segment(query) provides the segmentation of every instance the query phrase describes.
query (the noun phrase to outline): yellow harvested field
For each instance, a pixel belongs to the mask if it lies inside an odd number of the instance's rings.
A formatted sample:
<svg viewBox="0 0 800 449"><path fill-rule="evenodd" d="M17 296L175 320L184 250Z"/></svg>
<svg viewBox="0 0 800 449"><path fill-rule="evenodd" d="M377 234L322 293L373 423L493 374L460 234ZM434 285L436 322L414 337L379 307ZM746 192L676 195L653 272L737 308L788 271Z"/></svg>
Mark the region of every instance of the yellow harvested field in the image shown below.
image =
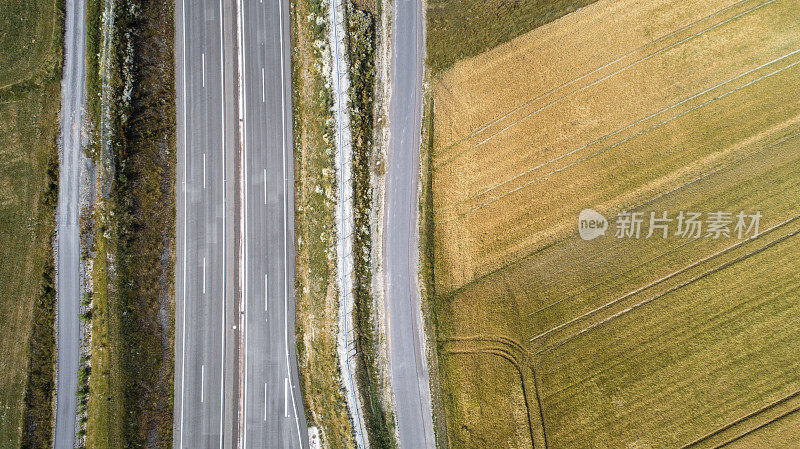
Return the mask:
<svg viewBox="0 0 800 449"><path fill-rule="evenodd" d="M564 50L562 39L537 39L543 32L580 29L584 42L575 43L577 54L595 55L595 48L618 48L594 41L594 33L605 36L608 31L573 22L582 19L598 26L608 23L607 6L631 11L630 23L650 22L638 16L636 1L600 2L489 52L497 60L521 58L525 64L506 64L491 77L482 77L469 60L458 64L434 84L435 120L433 184L437 187L434 202L437 238L437 287L446 293L571 234L578 212L586 206L610 212L680 186L721 163L764 134L774 133L797 122L799 97L786 97L787 88L800 76L800 23L794 17L798 1L776 1L716 2L717 12L704 10L673 24L675 31L661 30L650 43L633 43L646 49L630 56L623 50L577 67L571 58L564 70L557 60L541 57ZM556 79L534 82L538 70L564 74ZM662 10L684 2L661 2ZM515 86L506 92L496 86ZM455 132L454 122L465 128ZM628 29L622 21L615 28ZM583 79L570 78L589 72ZM742 123L741 117L756 117Z"/></svg>
<svg viewBox="0 0 800 449"><path fill-rule="evenodd" d="M800 407L800 261L800 20L800 0L684 1L601 0L435 75L431 80L432 112L431 178L435 324L448 437L452 447L636 448L709 448L730 443L734 448L781 447L800 438L797 411ZM680 211L761 213L758 234L749 236L685 238L671 233L646 237L649 214L667 212L674 222ZM578 214L591 207L610 221L605 235L587 242L578 235ZM616 238L617 217L625 211L644 214L642 238Z"/></svg>

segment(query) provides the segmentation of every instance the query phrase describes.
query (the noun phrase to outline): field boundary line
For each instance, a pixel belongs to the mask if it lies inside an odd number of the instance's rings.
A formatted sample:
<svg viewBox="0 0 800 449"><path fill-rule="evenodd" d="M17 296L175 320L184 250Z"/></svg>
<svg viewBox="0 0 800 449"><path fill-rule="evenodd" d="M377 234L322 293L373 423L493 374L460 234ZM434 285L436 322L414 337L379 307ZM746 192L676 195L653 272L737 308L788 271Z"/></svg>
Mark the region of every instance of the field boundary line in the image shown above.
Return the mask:
<svg viewBox="0 0 800 449"><path fill-rule="evenodd" d="M521 264L542 252L564 242L577 235L577 232L545 243L543 246L536 248L514 260L500 265L499 267L495 268L443 293L445 297L451 298L468 288L511 267ZM794 125L800 122L800 114L797 118L783 123L792 123L778 130L773 130L770 136L786 131L785 135L772 142L768 147L769 149L800 137L800 130L796 131ZM651 203L661 197L671 194L700 180L706 176L710 176L719 172L721 170L714 170L701 176L667 192L661 193L657 196L649 199L640 204L634 205L628 208L631 211ZM758 151L746 153L736 163L740 163L748 158L758 154ZM761 232L766 233L767 229Z"/></svg>
<svg viewBox="0 0 800 449"><path fill-rule="evenodd" d="M740 13L716 23L704 29L678 41L661 48L640 58L605 76L553 100L525 115L483 140L466 148L442 161L435 163L434 169L448 164L457 157L484 144L496 136L515 126L522 121L533 116L555 104L586 90L662 53L677 47L682 44L701 36L709 31L716 29L778 0L768 0ZM570 81L564 83L532 99L497 118L483 124L475 131L440 150L445 151L461 145L464 142L482 133L494 125L536 102L550 96L560 90L609 67L656 44L661 43L695 26L716 16L724 14L746 3L755 3L755 0L744 0L724 8L647 43L625 54ZM447 92L452 94L448 87Z"/></svg>
<svg viewBox="0 0 800 449"><path fill-rule="evenodd" d="M666 192L662 193L628 209L632 211L640 209L665 197L701 181L707 180L712 176L724 171L725 168L732 168L733 164L718 167ZM619 273L611 279L615 280L644 266L692 243L691 239L679 245L670 248L666 251L654 256ZM800 136L800 130L787 135L761 149L744 154L737 160L733 163L740 164L753 157L762 154L763 150L768 150L796 138ZM527 314L529 316L542 312L571 299L607 281L598 281L589 285L585 285L579 290L574 293L543 306ZM780 129L783 131L790 129L790 127Z"/></svg>
<svg viewBox="0 0 800 449"><path fill-rule="evenodd" d="M568 321L538 334L530 339L531 342L547 336L584 318L594 314L630 297L634 296L693 268L700 266L704 263L738 248L748 243L756 241L761 237L790 223L800 218L800 215L797 215L766 229L755 237L743 240L700 259L669 274L636 289ZM529 316L534 315L535 311L527 315Z"/></svg>
<svg viewBox="0 0 800 449"><path fill-rule="evenodd" d="M717 449L723 447L748 435L800 410L800 391L795 392L723 426L692 442L681 447L681 449ZM761 417L767 420L759 422Z"/></svg>
<svg viewBox="0 0 800 449"><path fill-rule="evenodd" d="M619 317L679 290L691 284L732 266L764 251L774 246L800 234L800 228L781 236L752 251L704 272L667 290L632 305L578 331L569 334L564 338L556 342L544 345L535 349L533 353L537 356L556 349L573 340L583 334L608 323ZM756 238L750 238L697 261L682 269L605 304L533 337L529 340L532 343L555 332L572 326L586 318L592 317L597 313L624 300L632 297L658 284L700 265L705 262L739 247L746 243L759 240ZM800 214L770 228L757 236L760 237L773 230L783 226L800 218Z"/></svg>
<svg viewBox="0 0 800 449"><path fill-rule="evenodd" d="M504 358L517 370L525 402L531 440L533 449L547 449L548 445L544 423L544 419L535 371L530 353L519 343L506 337L498 336L489 337L481 336L473 336L469 337L453 337L438 339L439 343L446 345L444 352L448 355L494 355ZM477 347L468 347L471 343L481 345Z"/></svg>
<svg viewBox="0 0 800 449"><path fill-rule="evenodd" d="M463 217L492 204L524 189L535 183L580 164L604 153L660 127L685 116L706 106L773 76L800 65L800 61L797 61L771 72L734 89L718 95L700 104L638 132L580 159L526 182L519 186L514 188L460 214L454 214L454 217ZM493 190L554 162L576 153L606 138L617 134L653 117L694 99L724 85L748 75L769 65L800 53L800 48L746 72L729 79L724 82L685 99L665 109L637 121L611 134L602 137L588 144L557 157L547 162L538 165L510 179L490 188L487 192ZM480 193L460 203L467 202L486 193Z"/></svg>

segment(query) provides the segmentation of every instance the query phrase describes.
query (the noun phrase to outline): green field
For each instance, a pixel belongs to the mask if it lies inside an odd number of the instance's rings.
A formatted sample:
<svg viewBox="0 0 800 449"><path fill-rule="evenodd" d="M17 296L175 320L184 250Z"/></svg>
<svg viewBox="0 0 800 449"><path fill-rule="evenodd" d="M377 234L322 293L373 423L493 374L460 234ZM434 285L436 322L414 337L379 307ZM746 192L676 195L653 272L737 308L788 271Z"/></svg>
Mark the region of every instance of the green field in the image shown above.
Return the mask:
<svg viewBox="0 0 800 449"><path fill-rule="evenodd" d="M56 39L60 43L61 27L59 8L62 2L57 1L5 0L0 8L0 53L0 89L23 81L40 79L44 73L53 74L60 70L61 50L53 45Z"/></svg>
<svg viewBox="0 0 800 449"><path fill-rule="evenodd" d="M0 328L5 330L0 344L0 447L13 448L21 445L43 447L49 446L54 356L54 279L51 246L57 190L57 162L56 141L58 129L57 117L60 105L61 17L58 1L42 2L8 1L0 5L0 150L0 243L4 261L0 268Z"/></svg>
<svg viewBox="0 0 800 449"><path fill-rule="evenodd" d="M796 256L800 247L800 95L791 87L800 74L798 26L789 13L799 7L797 0L753 1L708 0L691 4L668 0L647 3L603 0L471 59L465 59L433 77L428 179L432 190L428 202L428 283L436 291L429 299L437 333L442 406L450 446L473 448L495 440L501 447L595 448L717 447L716 443L736 440L738 447L782 447L799 436L786 422L797 420L785 399L800 393L800 336L796 324L800 286ZM713 212L762 213L758 237L686 238L674 234L679 211ZM577 218L582 208L595 208L611 221L606 235L587 242L578 237ZM645 218L641 238L616 238L615 226L622 211L642 213ZM649 213L667 212L673 221L670 235L647 238ZM526 425L507 425L526 416Z"/></svg>
<svg viewBox="0 0 800 449"><path fill-rule="evenodd" d="M427 43L427 65L435 71L447 69L455 62L461 59L474 56L582 7L592 3L597 0L531 0L527 1L509 0L429 0L427 4Z"/></svg>

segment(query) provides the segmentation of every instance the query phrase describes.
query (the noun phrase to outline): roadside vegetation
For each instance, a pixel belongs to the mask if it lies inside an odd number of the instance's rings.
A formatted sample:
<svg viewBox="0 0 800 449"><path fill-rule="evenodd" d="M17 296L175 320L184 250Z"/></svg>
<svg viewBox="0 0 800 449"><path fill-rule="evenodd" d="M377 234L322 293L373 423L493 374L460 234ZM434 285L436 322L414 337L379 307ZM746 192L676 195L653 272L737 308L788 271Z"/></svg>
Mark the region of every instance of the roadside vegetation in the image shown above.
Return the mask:
<svg viewBox="0 0 800 449"><path fill-rule="evenodd" d="M775 3L715 1L702 4L671 1L659 6L623 0L593 5L435 73L430 79L428 144L423 150L423 276L431 318L436 328L440 392L434 388L435 410L443 410L449 447L547 447L551 448L718 447L732 435L755 446L781 447L797 439L798 431L789 426L800 389L800 333L792 317L800 313L796 255L800 244L800 97L790 84L799 76L800 25L788 17L798 2ZM707 213L763 213L756 238L737 238L730 222L731 238L685 238L676 234L680 210ZM616 217L625 211L643 212L646 232L651 213L669 212L671 234L618 239ZM593 208L610 220L607 234L589 242L579 238L576 221L583 208ZM429 48L445 48L452 43L429 34Z"/></svg>
<svg viewBox="0 0 800 449"><path fill-rule="evenodd" d="M439 358L440 347L436 338L438 328L436 319L441 310L437 306L435 285L435 239L432 172L433 154L434 110L434 98L425 91L423 109L420 152L420 173L419 224L419 251L420 255L419 278L425 334L433 347L428 354L428 360L435 444L437 448L449 448L449 444L441 374L441 362Z"/></svg>
<svg viewBox="0 0 800 449"><path fill-rule="evenodd" d="M94 378L91 373L109 372L108 359L103 357L100 353L102 347L107 347L107 325L104 313L107 309L107 276L105 258L105 232L98 232L98 223L102 218L100 198L96 195L81 213L80 219L81 261L86 270L84 274L88 279L81 303L81 325L85 330L81 347L81 355L78 375L77 398L77 448L82 449L87 447L88 440L87 436L90 414L90 404L92 388L99 391L107 391L107 379ZM99 167L101 162L100 141L101 96L100 65L103 37L102 17L105 6L105 0L86 0L86 79L87 113L85 123L89 128L90 141L84 149L85 155L94 162L94 167ZM100 419L95 413L93 423ZM98 330L98 340L92 335ZM97 254L104 254L101 259Z"/></svg>
<svg viewBox="0 0 800 449"><path fill-rule="evenodd" d="M105 0L86 0L86 89L88 114L93 132L93 144L86 149L89 156L96 160L99 156L99 125L101 105L100 60L103 40L102 27L102 17L105 6Z"/></svg>
<svg viewBox="0 0 800 449"><path fill-rule="evenodd" d="M356 348L356 374L370 445L376 448L391 448L396 446L394 435L394 421L391 413L383 402L381 381L377 357L379 341L373 300L370 220L372 212L373 196L371 179L374 165L373 149L374 121L376 30L377 17L374 4L361 6L350 1L347 6L348 30L348 51L350 82L350 120L352 140L352 151L354 214L353 261L354 267L353 281L355 342Z"/></svg>
<svg viewBox="0 0 800 449"><path fill-rule="evenodd" d="M144 3L134 0L116 0L113 5L114 28L97 32L103 1L88 4L88 70L102 70L93 49L102 47L102 33L111 32L111 46L106 57L108 68L109 104L93 103L101 89L102 78L98 72L87 77L91 113L96 127L101 128L102 108L109 108L108 147L95 140L91 153L100 169L98 190L99 194L93 217L94 236L93 289L91 301L92 339L86 447L98 448L141 447L168 448L172 446L173 346L174 307L175 127L173 44L173 6L166 3Z"/></svg>
<svg viewBox="0 0 800 449"><path fill-rule="evenodd" d="M338 300L335 257L336 233L335 221L336 181L334 138L335 125L332 113L333 97L328 78L331 57L327 39L327 25L326 10L321 0L293 0L291 11L294 137L296 185L296 304L297 308L296 325L298 364L308 425L318 427L325 447L340 448L354 448L353 431L347 410L341 381L337 351L337 324Z"/></svg>
<svg viewBox="0 0 800 449"><path fill-rule="evenodd" d="M63 3L57 0L34 3L13 1L0 4L0 243L4 260L0 267L0 327L4 332L0 348L0 447L47 448L51 446L55 368L55 279L53 245L58 185L58 155L57 148L63 32Z"/></svg>

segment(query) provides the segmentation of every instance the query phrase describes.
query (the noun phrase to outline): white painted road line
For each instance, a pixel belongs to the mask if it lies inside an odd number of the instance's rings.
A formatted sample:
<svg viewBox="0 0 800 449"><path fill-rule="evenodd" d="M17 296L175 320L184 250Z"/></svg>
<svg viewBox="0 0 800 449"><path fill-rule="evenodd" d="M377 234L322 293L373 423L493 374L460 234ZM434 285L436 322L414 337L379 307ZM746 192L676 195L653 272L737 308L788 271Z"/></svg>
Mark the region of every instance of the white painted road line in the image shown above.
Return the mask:
<svg viewBox="0 0 800 449"><path fill-rule="evenodd" d="M182 89L183 93L182 97L183 109L183 144L184 151L183 158L184 166L183 173L184 179L183 200L184 214L183 227L183 237L182 286L183 294L182 309L181 366L180 385L181 383L180 400L179 437L179 449L183 449L183 437L185 377L186 353L186 314L187 296L186 292L187 270L187 212L188 192L186 186L186 176L188 172L186 153L188 147L187 136L187 97L186 42L186 10L185 0L182 0L181 6L182 20L182 26L181 30L182 40L182 66L183 78Z"/></svg>
<svg viewBox="0 0 800 449"><path fill-rule="evenodd" d="M264 276L265 293L264 297L265 301L265 313L268 312L268 275L266 272ZM267 315L267 319L268 321L268 317Z"/></svg>
<svg viewBox="0 0 800 449"><path fill-rule="evenodd" d="M264 203L266 206L267 202L267 180L266 169L263 170L264 186Z"/></svg>
<svg viewBox="0 0 800 449"><path fill-rule="evenodd" d="M207 258L203 257L202 268L202 291L204 295L206 292L206 259Z"/></svg>
<svg viewBox="0 0 800 449"><path fill-rule="evenodd" d="M202 86L205 87L205 55L203 52L201 57L202 61Z"/></svg>
<svg viewBox="0 0 800 449"><path fill-rule="evenodd" d="M262 103L265 102L265 76L264 69L263 66L261 70L262 90Z"/></svg>
<svg viewBox="0 0 800 449"><path fill-rule="evenodd" d="M221 338L220 342L221 346L220 357L220 383L219 392L220 396L219 439L219 448L223 449L224 424L225 408L225 349L226 329L225 325L226 263L227 254L226 247L226 221L225 214L226 182L225 139L226 135L225 130L225 122L226 118L225 109L225 89L224 58L225 52L224 48L223 17L223 4L221 0L219 2L219 37L220 59L220 67L221 117L222 179L222 195L223 199L222 204L222 291L221 310Z"/></svg>
<svg viewBox="0 0 800 449"><path fill-rule="evenodd" d="M204 401L204 365L201 365L201 403L205 402Z"/></svg>
<svg viewBox="0 0 800 449"><path fill-rule="evenodd" d="M203 189L207 188L206 187L206 154L204 151L202 161L203 165L202 169L203 175Z"/></svg>
<svg viewBox="0 0 800 449"><path fill-rule="evenodd" d="M264 386L264 416L263 420L266 421L267 419L267 397L268 399L267 392L267 384L265 381Z"/></svg>
<svg viewBox="0 0 800 449"><path fill-rule="evenodd" d="M242 375L243 379L243 387L240 392L240 410L241 414L240 443L239 447L247 448L248 409L247 404L249 375L248 370L249 331L247 326L248 304L248 253L247 198L248 184L247 137L247 118L246 114L247 98L245 94L247 90L247 79L245 71L246 63L246 55L243 32L244 25L243 16L245 10L243 0L238 0L237 17L237 35L238 39L237 56L239 83L239 93L238 100L241 155L240 176L241 181L240 188L241 203L240 218L242 249L240 253L241 287L242 294L241 303L243 316L241 318L241 331L244 341L244 350L242 355L244 366Z"/></svg>

